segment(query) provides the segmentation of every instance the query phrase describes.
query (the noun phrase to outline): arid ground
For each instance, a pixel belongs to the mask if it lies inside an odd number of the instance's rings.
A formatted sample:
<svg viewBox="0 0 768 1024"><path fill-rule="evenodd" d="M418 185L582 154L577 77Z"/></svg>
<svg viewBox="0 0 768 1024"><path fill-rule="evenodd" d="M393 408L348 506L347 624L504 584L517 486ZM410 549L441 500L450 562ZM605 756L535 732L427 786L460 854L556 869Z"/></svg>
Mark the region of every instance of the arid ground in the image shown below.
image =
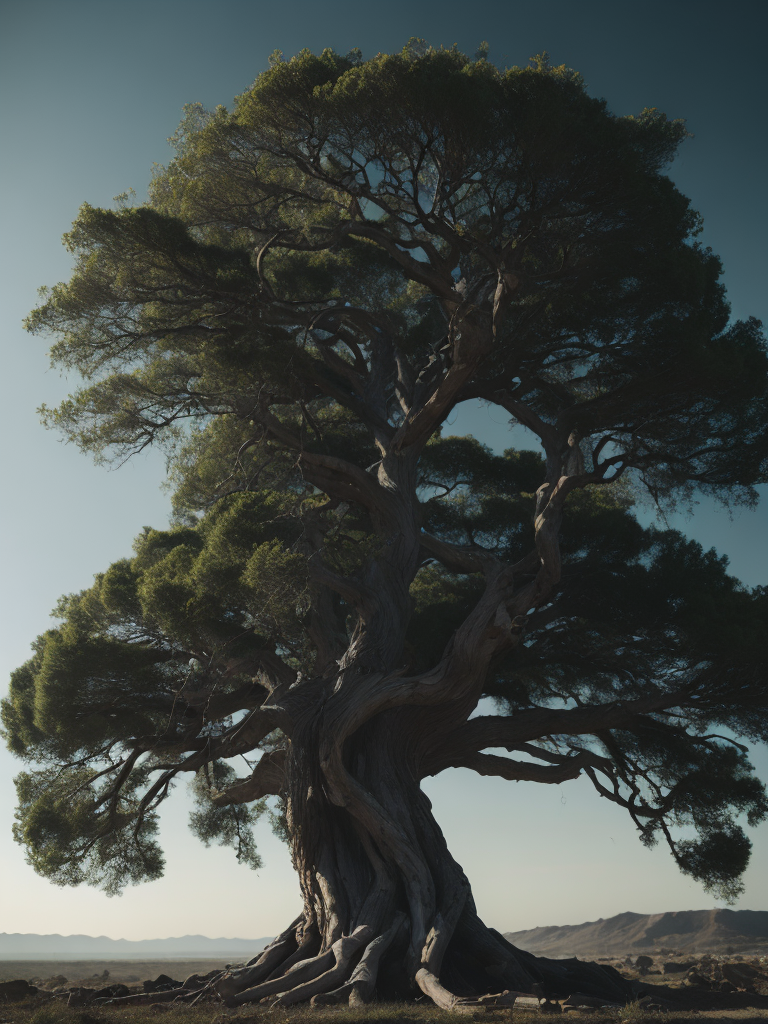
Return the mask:
<svg viewBox="0 0 768 1024"><path fill-rule="evenodd" d="M0 984L12 979L24 979L37 987L38 993L18 1001L4 1001L0 995L0 1024L137 1024L164 1014L170 1024L226 1024L230 1019L238 1024L271 1024L277 1019L284 1024L328 1024L332 1021L348 1024L456 1024L457 1014L439 1010L425 999L409 1004L375 1003L361 1009L301 1006L275 1011L266 1005L252 1005L229 1011L216 1001L200 1001L196 1006L162 1002L136 1006L86 1003L75 1006L83 989L94 990L120 983L136 994L144 990L143 982L164 975L180 981L193 974L201 975L225 967L224 960L175 960L0 961ZM644 957L599 958L639 985L638 1001L625 1006L596 1007L581 1004L577 997L548 1005L538 1012L525 1009L491 1006L473 1011L467 1016L491 1024L532 1024L543 1016L568 1014L575 1018L590 1018L597 1024L641 1024L662 1019L669 1024L684 1024L701 1020L768 1021L768 956L759 951L754 955L686 955L667 950ZM71 990L79 990L78 995L70 999Z"/></svg>

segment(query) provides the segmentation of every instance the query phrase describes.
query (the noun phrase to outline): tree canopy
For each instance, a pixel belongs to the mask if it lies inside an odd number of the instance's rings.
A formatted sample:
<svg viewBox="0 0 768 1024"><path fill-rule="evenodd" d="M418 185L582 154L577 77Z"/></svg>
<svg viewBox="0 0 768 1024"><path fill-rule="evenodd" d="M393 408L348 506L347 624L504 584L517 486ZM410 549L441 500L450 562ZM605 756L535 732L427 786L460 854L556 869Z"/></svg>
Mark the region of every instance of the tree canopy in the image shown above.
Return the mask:
<svg viewBox="0 0 768 1024"><path fill-rule="evenodd" d="M768 360L759 321L731 322L717 257L696 241L700 217L664 173L686 130L655 109L620 118L587 94L579 75L542 57L510 70L412 42L396 55L280 54L230 111L190 106L174 139L177 157L155 173L148 203L107 210L84 206L66 240L76 262L72 279L49 290L27 326L54 335L53 362L85 379L80 390L44 417L98 459L122 459L152 443L167 446L176 521L137 538L133 557L113 564L84 592L61 599L58 627L38 638L33 659L15 673L2 713L9 747L33 764L20 778L17 832L35 868L61 884L87 880L111 890L162 871L155 812L180 777L190 774L200 806L191 823L202 840L230 842L244 861L258 865L251 826L266 809L291 844L306 903L293 948L315 929L320 961L341 937L397 945L401 918L408 920L409 977L440 1002L443 958L467 991L478 984L458 951L462 934L498 961L498 937L481 939L467 884L424 806L417 782L454 765L517 781L557 783L585 772L599 793L630 813L645 843L666 839L681 869L728 899L736 895L751 845L742 827L766 816L768 803L741 740L766 741L768 596L729 577L726 561L676 532L639 526L631 507L640 492L661 505L709 492L730 503L753 501L767 464ZM541 450L494 453L473 438L448 436L445 422L459 402L490 402L529 430ZM505 976L517 987L542 974L519 958ZM287 1002L329 990L316 976L280 998ZM267 994L252 972L228 989ZM360 896L337 897L340 877L359 879ZM471 717L485 697L496 711Z"/></svg>

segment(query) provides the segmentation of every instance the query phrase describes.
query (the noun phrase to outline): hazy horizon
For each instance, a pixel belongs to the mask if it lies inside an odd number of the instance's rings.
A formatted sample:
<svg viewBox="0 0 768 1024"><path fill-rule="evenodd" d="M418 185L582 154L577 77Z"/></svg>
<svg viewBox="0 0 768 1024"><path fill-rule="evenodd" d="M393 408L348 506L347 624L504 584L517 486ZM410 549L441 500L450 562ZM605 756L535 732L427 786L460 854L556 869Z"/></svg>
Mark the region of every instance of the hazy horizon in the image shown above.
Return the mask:
<svg viewBox="0 0 768 1024"><path fill-rule="evenodd" d="M83 933L29 933L0 931L0 941L5 937L13 937L17 935L28 937L74 939L87 938L95 940L104 939L115 942L145 943L150 942L167 942L202 939L213 942L232 942L255 943L269 941L275 936L260 936L256 938L247 938L235 936L209 936L198 933L170 936L154 936L137 939L109 936L105 934L96 936ZM712 911L731 911L735 913L755 913L751 908L740 907L736 909L729 907L707 907L660 911L643 914L630 910L622 911L607 918L597 917L582 921L570 923L548 923L536 925L528 929L514 929L518 931L533 930L540 928L555 928L576 926L595 923L629 915L641 917L661 917L668 914L681 914L708 913ZM768 911L756 911L760 913L768 913Z"/></svg>
<svg viewBox="0 0 768 1024"><path fill-rule="evenodd" d="M208 936L200 934L189 934L174 936L157 936L131 940L126 938L103 935L94 936L81 933L62 934L58 933L25 933L0 931L0 958L3 958L3 940L17 937L33 939L89 939L95 942L105 939L110 942L142 945L204 940L211 943L240 943L254 946L268 943L275 936L260 936L256 938L247 938L236 936ZM552 923L540 924L527 929L515 929L516 932L577 927L612 921L630 916L642 918L661 918L667 915L675 915L706 914L719 911L748 914L756 913L767 914L768 911L754 911L748 908L733 909L728 907L711 907L707 907L670 911L659 911L649 914L642 914L629 910L623 911L607 918L599 917L572 923Z"/></svg>

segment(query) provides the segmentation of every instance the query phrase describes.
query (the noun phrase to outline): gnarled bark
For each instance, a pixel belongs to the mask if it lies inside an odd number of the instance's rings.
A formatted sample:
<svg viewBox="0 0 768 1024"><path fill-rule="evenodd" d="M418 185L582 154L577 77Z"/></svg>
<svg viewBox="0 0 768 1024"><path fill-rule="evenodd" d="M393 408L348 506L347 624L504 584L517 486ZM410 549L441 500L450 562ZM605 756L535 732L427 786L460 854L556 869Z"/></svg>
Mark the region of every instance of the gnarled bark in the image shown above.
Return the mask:
<svg viewBox="0 0 768 1024"><path fill-rule="evenodd" d="M538 959L513 947L478 918L466 875L450 854L425 794L420 790L421 762L428 744L421 709L408 707L385 711L346 736L344 722L356 717L335 707L337 695L330 694L320 714L312 713L295 724L285 765L288 822L293 840L293 859L300 877L304 906L302 915L249 966L227 972L215 985L229 1007L262 1000L285 1006L298 1002L360 1004L374 998L407 998L423 992L439 1005L462 1013L479 1005L476 1000L503 987L507 1003L517 994L563 997L577 990L605 999L626 1000L631 990L615 971L595 965Z"/></svg>

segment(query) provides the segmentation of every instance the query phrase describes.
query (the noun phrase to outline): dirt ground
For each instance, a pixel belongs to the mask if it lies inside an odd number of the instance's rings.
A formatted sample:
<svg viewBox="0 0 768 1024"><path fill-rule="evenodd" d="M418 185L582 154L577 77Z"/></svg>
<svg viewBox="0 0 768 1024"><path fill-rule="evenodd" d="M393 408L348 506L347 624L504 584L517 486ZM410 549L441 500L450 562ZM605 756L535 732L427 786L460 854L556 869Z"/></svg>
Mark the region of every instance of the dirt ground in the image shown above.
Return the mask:
<svg viewBox="0 0 768 1024"><path fill-rule="evenodd" d="M120 983L131 986L164 974L176 979L183 980L191 974L204 974L214 969L223 969L229 961L222 959L127 959L116 960L0 960L0 982L15 979L24 979L34 984L59 976L66 978L68 985L97 986ZM108 978L104 979L104 970L109 972Z"/></svg>
<svg viewBox="0 0 768 1024"><path fill-rule="evenodd" d="M230 1011L214 1001L185 1006L167 1002L140 1006L91 1005L67 1006L68 990L79 987L98 989L119 982L140 993L143 982L163 974L180 981L192 974L202 974L225 967L223 959L152 960L0 961L0 981L23 979L37 986L40 992L19 1002L0 1002L0 1024L141 1024L163 1014L170 1024L298 1024L457 1024L457 1020L470 1019L488 1024L541 1024L547 1013L497 1007L479 1009L464 1017L438 1009L424 998L412 1004L375 1003L361 1009L299 1006L277 1011L266 1005L248 1005ZM568 1024L579 1024L580 1019L591 1018L590 1024L658 1024L696 1024L706 1020L737 1022L741 1024L768 1024L768 958L765 954L730 956L686 955L667 951L651 953L638 963L637 953L624 957L598 957L598 961L614 967L626 978L638 983L638 1000L625 1006L567 1008L556 1015L569 1018ZM675 971L675 965L686 965L686 971Z"/></svg>
<svg viewBox="0 0 768 1024"><path fill-rule="evenodd" d="M461 1021L471 1020L485 1024L542 1024L545 1015L511 1010L477 1013L468 1018L440 1010L430 1004L373 1004L362 1009L293 1007L286 1011L276 1011L260 1006L227 1011L209 1004L204 1007L169 1007L165 1004L117 1009L102 1007L92 1009L73 1009L55 999L45 1004L33 1003L0 1005L0 1024L143 1024L164 1016L164 1024L457 1024ZM768 1019L768 1009L749 1009L687 1013L640 1012L633 1006L609 1014L601 1010L589 1015L589 1024L702 1024L706 1021L733 1021L739 1024L764 1024ZM567 1024L579 1024L580 1012L566 1015Z"/></svg>

